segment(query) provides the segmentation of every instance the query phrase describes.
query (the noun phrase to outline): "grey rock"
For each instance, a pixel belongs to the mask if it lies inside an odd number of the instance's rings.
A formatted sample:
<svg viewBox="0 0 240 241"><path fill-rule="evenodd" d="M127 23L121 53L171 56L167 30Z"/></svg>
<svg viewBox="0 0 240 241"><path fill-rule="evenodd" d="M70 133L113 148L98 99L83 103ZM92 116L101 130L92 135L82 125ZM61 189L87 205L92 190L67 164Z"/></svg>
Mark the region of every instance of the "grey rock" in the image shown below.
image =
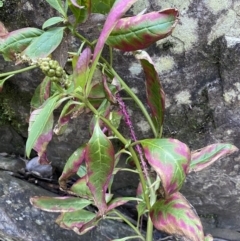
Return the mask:
<svg viewBox="0 0 240 241"><path fill-rule="evenodd" d="M25 168L26 165L24 161L18 158L14 157L5 157L1 155L0 156L0 170L4 170L12 172L17 172L22 169Z"/></svg>
<svg viewBox="0 0 240 241"><path fill-rule="evenodd" d="M59 214L53 213L45 212L35 208L29 202L30 197L37 196L56 196L56 195L29 183L13 177L6 172L0 171L0 240L3 241L57 241L64 241L66 240L71 241L75 240L88 241L92 240L97 241L104 241L116 238L124 237L126 235L133 235L133 231L124 224L120 222L109 220L100 223L98 227L85 235L79 236L72 231L61 229L54 221Z"/></svg>
<svg viewBox="0 0 240 241"><path fill-rule="evenodd" d="M239 81L240 71L240 25L239 21L240 7L239 1L235 0L215 1L175 1L139 0L131 11L135 14L146 8L153 10L170 7L177 7L180 11L180 22L171 36L150 47L148 51L156 64L166 95L166 114L164 130L164 137L171 137L176 138L188 144L192 150L217 142L230 142L240 148L240 112L239 107L240 85ZM187 179L182 191L201 215L212 215L211 227L217 229L221 228L233 230L235 232L240 230L240 174L239 169L240 163L239 152L218 162L202 172L190 175ZM7 81L1 94L8 103L3 105L3 97L0 101L0 113L7 113L5 120L11 117L7 128L5 123L0 126L0 138L4 137L0 144L0 152L17 152L24 155L24 140L27 136L27 122L29 115L29 102L34 90L44 76L37 70L19 75ZM27 26L39 26L49 17L54 15L54 11L49 8L45 1L32 1L5 1L6 7L0 14L1 20L5 23L9 30ZM48 147L48 156L53 165L60 169L64 166L66 160L74 150L87 141L89 136L88 127L90 116L85 116L71 122L65 134L61 136L54 136L53 140ZM131 56L115 54L116 70L139 95L141 100L145 101L144 78L138 62ZM152 137L151 131L142 115L135 106L129 103L129 110L136 128L138 138ZM115 189L120 188L133 191L138 180L127 176L125 178L120 177ZM0 71L6 71L16 68L13 64L8 64L0 60ZM91 38L98 32L93 28L83 29ZM71 49L78 49L78 41L71 38ZM122 133L128 137L129 131L125 127ZM12 21L12 13L20 21ZM38 14L34 14L34 9L38 9ZM19 97L13 101L11 96ZM130 181L133 186L129 188ZM16 142L21 144L16 146Z"/></svg>

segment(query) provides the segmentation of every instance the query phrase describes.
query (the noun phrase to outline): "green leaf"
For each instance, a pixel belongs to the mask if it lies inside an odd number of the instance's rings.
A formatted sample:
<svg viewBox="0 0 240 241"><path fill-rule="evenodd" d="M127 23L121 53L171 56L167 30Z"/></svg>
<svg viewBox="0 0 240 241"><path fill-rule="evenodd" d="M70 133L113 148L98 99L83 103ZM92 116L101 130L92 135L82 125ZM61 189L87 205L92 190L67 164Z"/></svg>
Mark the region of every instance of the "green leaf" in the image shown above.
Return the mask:
<svg viewBox="0 0 240 241"><path fill-rule="evenodd" d="M81 89L84 89L85 87L86 82L90 71L89 66L91 58L91 49L88 47L83 50L83 51L80 55L77 61L76 65L73 70L73 77L75 85L75 88L81 87Z"/></svg>
<svg viewBox="0 0 240 241"><path fill-rule="evenodd" d="M167 197L181 188L184 182L189 169L190 159L190 151L188 147L183 143L175 139L147 139L140 141L143 147L146 158L148 162L153 168L159 176L161 180L161 184L164 191L165 197Z"/></svg>
<svg viewBox="0 0 240 241"><path fill-rule="evenodd" d="M92 7L91 9L92 13L95 13L108 14L112 7L115 1L116 0L92 0Z"/></svg>
<svg viewBox="0 0 240 241"><path fill-rule="evenodd" d="M14 74L13 74L11 75L10 75L4 78L5 79L0 79L0 94L3 88L3 86L6 80L14 76Z"/></svg>
<svg viewBox="0 0 240 241"><path fill-rule="evenodd" d="M92 220L96 217L96 214L90 212L85 210L79 210L73 212L63 213L56 219L56 223L61 227L67 229L73 230L76 232L75 227L77 230L79 229L85 224Z"/></svg>
<svg viewBox="0 0 240 241"><path fill-rule="evenodd" d="M204 241L204 234L201 222L195 211L189 203L181 193L178 192L171 195L166 199L161 199L156 202L152 207L150 211L150 216L155 228L170 234L175 235L182 236L192 241Z"/></svg>
<svg viewBox="0 0 240 241"><path fill-rule="evenodd" d="M26 55L33 60L35 60L39 58L43 58L48 56L58 47L62 40L65 27L54 27L56 28L52 28L43 33L42 35L37 38L20 54L25 55Z"/></svg>
<svg viewBox="0 0 240 241"><path fill-rule="evenodd" d="M84 208L91 204L91 201L87 200L88 199L83 199L76 197L32 197L30 200L30 201L32 205L45 211L52 212L71 212L83 209Z"/></svg>
<svg viewBox="0 0 240 241"><path fill-rule="evenodd" d="M68 159L65 165L61 175L59 178L59 184L60 188L65 189L67 188L66 183L66 182L68 179L68 178L77 173L79 168L83 161L85 157L85 145L84 145L80 147L75 151L72 154Z"/></svg>
<svg viewBox="0 0 240 241"><path fill-rule="evenodd" d="M65 20L64 18L60 17L53 17L45 21L43 25L42 24L42 29L44 29L54 25L58 23L64 22Z"/></svg>
<svg viewBox="0 0 240 241"><path fill-rule="evenodd" d="M83 23L87 20L91 12L91 1L89 0L68 0L68 4L70 9L74 15L76 23L76 24Z"/></svg>
<svg viewBox="0 0 240 241"><path fill-rule="evenodd" d="M50 98L46 101L44 106L39 109L38 109L31 114L29 127L28 130L29 134L26 145L26 153L29 158L31 150L37 143L39 137L41 136L49 122L52 117L53 110L54 110L56 106L56 102L58 101L61 96L57 95Z"/></svg>
<svg viewBox="0 0 240 241"><path fill-rule="evenodd" d="M86 163L88 180L87 184L92 193L94 200L96 206L98 207L100 215L104 215L104 214L107 209L107 205L105 199L105 194L113 172L114 166L114 149L112 144L109 140L103 133L97 121L94 129L93 134L87 145L86 152Z"/></svg>
<svg viewBox="0 0 240 241"><path fill-rule="evenodd" d="M171 34L178 21L178 17L179 13L176 9L166 9L161 11L155 12L151 12L146 14L125 18L120 19L114 27L106 42L111 47L119 49L123 51L134 51L146 48L157 41L166 37Z"/></svg>
<svg viewBox="0 0 240 241"><path fill-rule="evenodd" d="M216 143L218 144L213 144L198 150L192 152L191 155L191 159L190 168L189 172L195 172L200 171L211 165L213 163L219 159L238 151L237 147L233 145L225 143Z"/></svg>
<svg viewBox="0 0 240 241"><path fill-rule="evenodd" d="M43 31L39 29L35 28L21 28L23 29L16 30L9 33L5 35L3 39L1 39L0 44L0 52L3 56L6 62L7 61L14 61L16 57L15 58L15 53L19 53L23 51L32 41L43 33Z"/></svg>
<svg viewBox="0 0 240 241"><path fill-rule="evenodd" d="M56 9L59 13L65 17L67 17L65 12L64 9L63 4L62 6L62 1L60 0L46 0L50 5L52 8Z"/></svg>
<svg viewBox="0 0 240 241"><path fill-rule="evenodd" d="M87 198L88 200L91 199L92 201L92 195L90 190L88 186L87 185L87 175L85 175L85 176L77 180L77 182L76 182L71 186L70 191L75 193L76 195L81 197L83 198Z"/></svg>
<svg viewBox="0 0 240 241"><path fill-rule="evenodd" d="M138 51L135 55L136 58L140 61L144 71L145 76L146 90L147 98L147 102L151 110L151 115L158 134L160 135L161 134L164 117L165 105L165 94L160 82L160 80L157 72L151 58L150 57L145 51Z"/></svg>

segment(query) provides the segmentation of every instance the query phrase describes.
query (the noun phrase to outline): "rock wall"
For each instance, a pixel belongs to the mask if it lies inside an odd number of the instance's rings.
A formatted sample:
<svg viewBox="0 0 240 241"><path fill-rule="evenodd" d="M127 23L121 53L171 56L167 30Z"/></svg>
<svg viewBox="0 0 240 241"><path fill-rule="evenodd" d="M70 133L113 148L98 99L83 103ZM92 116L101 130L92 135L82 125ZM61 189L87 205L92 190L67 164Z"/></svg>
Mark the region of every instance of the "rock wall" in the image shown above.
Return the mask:
<svg viewBox="0 0 240 241"><path fill-rule="evenodd" d="M164 137L173 137L185 142L193 149L198 149L209 144L217 142L230 142L240 148L240 57L240 2L236 0L201 0L197 1L159 0L139 0L131 10L135 15L145 8L151 11L175 6L180 12L179 23L171 36L146 49L156 64L167 98L167 110L164 129ZM209 221L209 225L218 228L226 228L240 231L240 160L239 153L221 160L206 170L189 176L184 187L183 192L201 215ZM28 73L18 75L7 82L4 90L0 95L0 138L0 152L16 152L23 155L24 145L27 135L27 121L29 113L29 101L34 89L42 78L40 71L35 70ZM0 13L0 19L11 30L25 26L40 26L48 16L53 16L53 11L45 11L48 7L44 1L13 1L9 0L6 4L17 6L18 10L14 8L10 9L3 9ZM67 157L80 145L86 141L89 136L87 129L88 117L84 119L74 120L67 129L67 133L62 136L54 138L48 149L49 158L55 166L62 167ZM144 86L143 75L140 65L132 56L119 54L115 51L116 70L144 100ZM143 116L131 105L129 110L136 124L139 138L149 136L150 130ZM0 59L0 71L6 71L15 67L5 63ZM121 188L129 186L129 177L121 184ZM11 21L10 15L19 16L19 22ZM97 34L94 29L87 29L88 34ZM20 98L12 102L13 96ZM17 144L13 147L13 138ZM16 94L9 94L9 90Z"/></svg>

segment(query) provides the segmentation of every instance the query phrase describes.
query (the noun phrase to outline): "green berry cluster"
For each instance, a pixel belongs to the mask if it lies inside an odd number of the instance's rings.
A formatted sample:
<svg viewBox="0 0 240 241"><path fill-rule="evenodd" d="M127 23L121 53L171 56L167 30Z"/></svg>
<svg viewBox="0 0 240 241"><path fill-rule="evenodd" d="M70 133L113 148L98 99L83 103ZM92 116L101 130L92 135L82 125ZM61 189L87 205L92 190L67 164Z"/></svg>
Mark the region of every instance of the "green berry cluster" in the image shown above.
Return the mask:
<svg viewBox="0 0 240 241"><path fill-rule="evenodd" d="M62 87L67 88L71 85L71 81L66 73L56 60L53 60L49 58L43 58L39 61L39 65L44 74L49 77L51 81L57 83L61 85Z"/></svg>

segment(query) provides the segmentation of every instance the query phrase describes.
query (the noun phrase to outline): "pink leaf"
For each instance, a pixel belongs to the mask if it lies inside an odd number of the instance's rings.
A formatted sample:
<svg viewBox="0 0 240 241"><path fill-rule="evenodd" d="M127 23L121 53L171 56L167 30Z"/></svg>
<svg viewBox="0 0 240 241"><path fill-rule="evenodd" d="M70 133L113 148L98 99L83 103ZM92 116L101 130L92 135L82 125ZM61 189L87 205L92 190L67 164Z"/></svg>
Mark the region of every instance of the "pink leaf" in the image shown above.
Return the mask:
<svg viewBox="0 0 240 241"><path fill-rule="evenodd" d="M200 220L195 211L189 203L181 193L178 192L171 195L166 199L161 199L156 202L152 207L150 211L150 216L153 223L155 227L159 230L163 231L172 235L183 236L192 241L204 241L204 235L202 225Z"/></svg>
<svg viewBox="0 0 240 241"><path fill-rule="evenodd" d="M189 172L195 172L200 171L209 166L219 159L238 151L238 148L233 145L224 143L219 143L217 144L213 144L192 152L191 155L191 159L190 168Z"/></svg>
<svg viewBox="0 0 240 241"><path fill-rule="evenodd" d="M184 182L186 177L186 173L188 173L190 161L190 151L188 147L183 143L175 139L146 139L141 141L144 151L146 158L149 163L157 173L161 180L161 184L164 191L166 197L179 190L182 186Z"/></svg>

